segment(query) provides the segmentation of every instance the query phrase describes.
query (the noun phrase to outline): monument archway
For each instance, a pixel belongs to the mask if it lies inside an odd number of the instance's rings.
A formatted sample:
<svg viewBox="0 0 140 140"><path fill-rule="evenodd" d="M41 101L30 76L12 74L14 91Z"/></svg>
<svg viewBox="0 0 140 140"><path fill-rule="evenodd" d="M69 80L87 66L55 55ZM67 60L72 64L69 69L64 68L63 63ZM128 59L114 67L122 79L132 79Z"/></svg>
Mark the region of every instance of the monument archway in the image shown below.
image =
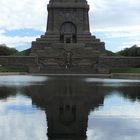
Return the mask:
<svg viewBox="0 0 140 140"><path fill-rule="evenodd" d="M60 42L63 43L76 43L77 42L77 38L76 34L77 30L75 24L74 24L71 22L65 22L61 25L60 30Z"/></svg>

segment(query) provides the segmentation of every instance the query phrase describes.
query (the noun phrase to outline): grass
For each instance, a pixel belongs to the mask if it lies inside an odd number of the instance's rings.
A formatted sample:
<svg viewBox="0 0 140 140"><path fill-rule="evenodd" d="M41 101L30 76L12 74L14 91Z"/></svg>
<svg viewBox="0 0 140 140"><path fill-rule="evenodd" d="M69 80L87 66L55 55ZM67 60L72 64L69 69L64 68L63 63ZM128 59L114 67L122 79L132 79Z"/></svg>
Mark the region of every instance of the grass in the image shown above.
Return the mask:
<svg viewBox="0 0 140 140"><path fill-rule="evenodd" d="M0 66L0 72L28 72L29 71L28 68L29 67L17 66Z"/></svg>
<svg viewBox="0 0 140 140"><path fill-rule="evenodd" d="M0 72L29 72L29 68L25 66L0 66ZM111 73L140 73L140 68L114 68L116 69L111 69Z"/></svg>
<svg viewBox="0 0 140 140"><path fill-rule="evenodd" d="M112 69L111 72L112 73L140 73L140 68L114 68L116 69Z"/></svg>

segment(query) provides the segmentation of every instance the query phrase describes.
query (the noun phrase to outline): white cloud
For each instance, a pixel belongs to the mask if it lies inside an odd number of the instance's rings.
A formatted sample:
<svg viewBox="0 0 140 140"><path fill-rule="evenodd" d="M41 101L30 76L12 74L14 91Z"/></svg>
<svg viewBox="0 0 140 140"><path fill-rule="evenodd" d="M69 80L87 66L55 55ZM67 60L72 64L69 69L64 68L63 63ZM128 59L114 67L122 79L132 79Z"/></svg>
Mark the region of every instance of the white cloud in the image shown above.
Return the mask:
<svg viewBox="0 0 140 140"><path fill-rule="evenodd" d="M46 13L47 13L46 8L46 1L44 0L33 0L35 1L27 0L21 0L23 1L16 0L12 0L4 1L6 0L1 0L0 3L1 7L0 12L1 21L0 19L0 27L6 29L10 30L14 29L29 28L33 28L41 30L45 29L46 19L47 18Z"/></svg>
<svg viewBox="0 0 140 140"><path fill-rule="evenodd" d="M122 26L114 27L109 27L98 29L100 28L93 30L97 33L103 34L104 38L103 39L106 43L107 44L111 44L112 44L112 50L116 51L121 50L125 48L128 48L136 44L136 45L140 46L140 26L138 25L134 26L130 25L131 26L120 27ZM113 43L117 43L118 44L113 46ZM107 45L106 44L106 46L107 49ZM112 41L115 40L114 42Z"/></svg>
<svg viewBox="0 0 140 140"><path fill-rule="evenodd" d="M25 45L28 43L32 44L30 43L38 37L40 36L32 36L28 37L30 36L25 36L23 37L19 35L20 36L7 36L3 34L0 34L0 44L5 44L9 47L17 47ZM28 48L30 48L30 46L25 46Z"/></svg>
<svg viewBox="0 0 140 140"><path fill-rule="evenodd" d="M33 28L45 31L45 26L47 18L47 13L46 6L49 0L33 0L35 1L28 0L24 0L20 1L16 0L12 0L4 1L6 0L1 0L0 3L1 7L0 12L1 21L0 22L0 27L2 27L8 29ZM94 26L98 29L102 29L102 27L108 27L131 25L139 25L140 21L139 15L140 11L139 4L140 6L140 1L136 0L116 0L112 1L104 0L92 1L94 0L87 0L90 5L90 10L91 28L94 32Z"/></svg>
<svg viewBox="0 0 140 140"><path fill-rule="evenodd" d="M134 26L124 26L126 27L120 26L115 27L117 28L111 27L102 28L100 29L98 28L93 31L97 32L101 32L105 34L106 36L106 37L110 38L119 37L135 37L135 38L139 36L140 36L140 25L136 25Z"/></svg>
<svg viewBox="0 0 140 140"><path fill-rule="evenodd" d="M118 50L122 50L126 48L128 48L134 45L138 45L136 46L140 47L140 40L136 40L138 41L134 41L130 42L132 41L128 42L124 42L120 45L122 46L118 46Z"/></svg>
<svg viewBox="0 0 140 140"><path fill-rule="evenodd" d="M30 48L31 46L31 42L40 36L27 36L21 37L20 34L14 37L3 34L9 30L19 29L30 28L37 30L39 30L45 32L46 23L47 19L47 13L46 6L47 2L44 0L33 0L35 1L27 0L21 0L23 1L16 0L12 0L4 1L6 0L1 0L0 3L1 6L0 11L0 18L1 16L0 23L0 44L5 44L10 47L14 47L20 49L18 50L22 50L21 47L26 46L26 48ZM27 46L28 45L30 46Z"/></svg>
<svg viewBox="0 0 140 140"><path fill-rule="evenodd" d="M98 1L89 0L90 8L91 6L90 14L90 18L91 32L94 34L98 33L103 34L104 37L101 39L106 42L106 48L108 48L114 51L117 51L122 49L126 47L130 47L133 45L132 42L137 42L137 44L140 44L140 17L139 19L140 11L140 7L139 9L140 1L138 0L115 0L111 1L105 0L96 0ZM118 38L125 38L124 40L122 39L119 42ZM114 39L116 39L116 42L114 42ZM111 43L107 43L110 41L111 41ZM127 41L126 39L127 37ZM125 42L125 46L124 44Z"/></svg>
<svg viewBox="0 0 140 140"><path fill-rule="evenodd" d="M139 16L140 11L139 4L140 6L140 1L136 0L115 0L111 1L105 0L101 0L95 1L89 0L89 2L91 6L91 14L90 12L91 18L91 23L95 23L94 24L96 28L118 26L139 25L140 21Z"/></svg>

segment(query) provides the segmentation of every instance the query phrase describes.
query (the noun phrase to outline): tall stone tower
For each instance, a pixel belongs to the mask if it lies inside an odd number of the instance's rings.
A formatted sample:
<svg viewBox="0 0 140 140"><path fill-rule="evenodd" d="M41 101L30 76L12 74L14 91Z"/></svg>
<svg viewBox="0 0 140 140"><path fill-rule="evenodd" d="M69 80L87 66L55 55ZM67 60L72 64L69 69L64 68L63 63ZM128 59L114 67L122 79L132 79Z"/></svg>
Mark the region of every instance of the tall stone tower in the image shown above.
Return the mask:
<svg viewBox="0 0 140 140"><path fill-rule="evenodd" d="M105 50L104 43L102 42L94 36L91 36L89 25L89 15L88 17L89 6L86 0L50 0L50 1L47 7L48 11L48 15L47 26L46 30L45 35L43 35L39 38L32 42L31 55L39 57L38 58L39 72L50 73L93 73L98 72L98 57L101 55L105 55Z"/></svg>

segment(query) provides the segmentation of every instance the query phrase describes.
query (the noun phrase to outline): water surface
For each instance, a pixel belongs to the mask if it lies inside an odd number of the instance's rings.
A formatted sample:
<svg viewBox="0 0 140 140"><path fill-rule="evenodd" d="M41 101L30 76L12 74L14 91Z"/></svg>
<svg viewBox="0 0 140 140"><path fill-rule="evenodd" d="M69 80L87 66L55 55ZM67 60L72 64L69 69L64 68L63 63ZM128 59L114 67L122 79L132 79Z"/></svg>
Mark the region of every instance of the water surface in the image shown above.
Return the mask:
<svg viewBox="0 0 140 140"><path fill-rule="evenodd" d="M117 140L139 140L140 138L140 80L98 78L84 77L53 76L49 77L45 76L0 76L0 140L55 140L59 139L64 140L106 140L110 139Z"/></svg>

